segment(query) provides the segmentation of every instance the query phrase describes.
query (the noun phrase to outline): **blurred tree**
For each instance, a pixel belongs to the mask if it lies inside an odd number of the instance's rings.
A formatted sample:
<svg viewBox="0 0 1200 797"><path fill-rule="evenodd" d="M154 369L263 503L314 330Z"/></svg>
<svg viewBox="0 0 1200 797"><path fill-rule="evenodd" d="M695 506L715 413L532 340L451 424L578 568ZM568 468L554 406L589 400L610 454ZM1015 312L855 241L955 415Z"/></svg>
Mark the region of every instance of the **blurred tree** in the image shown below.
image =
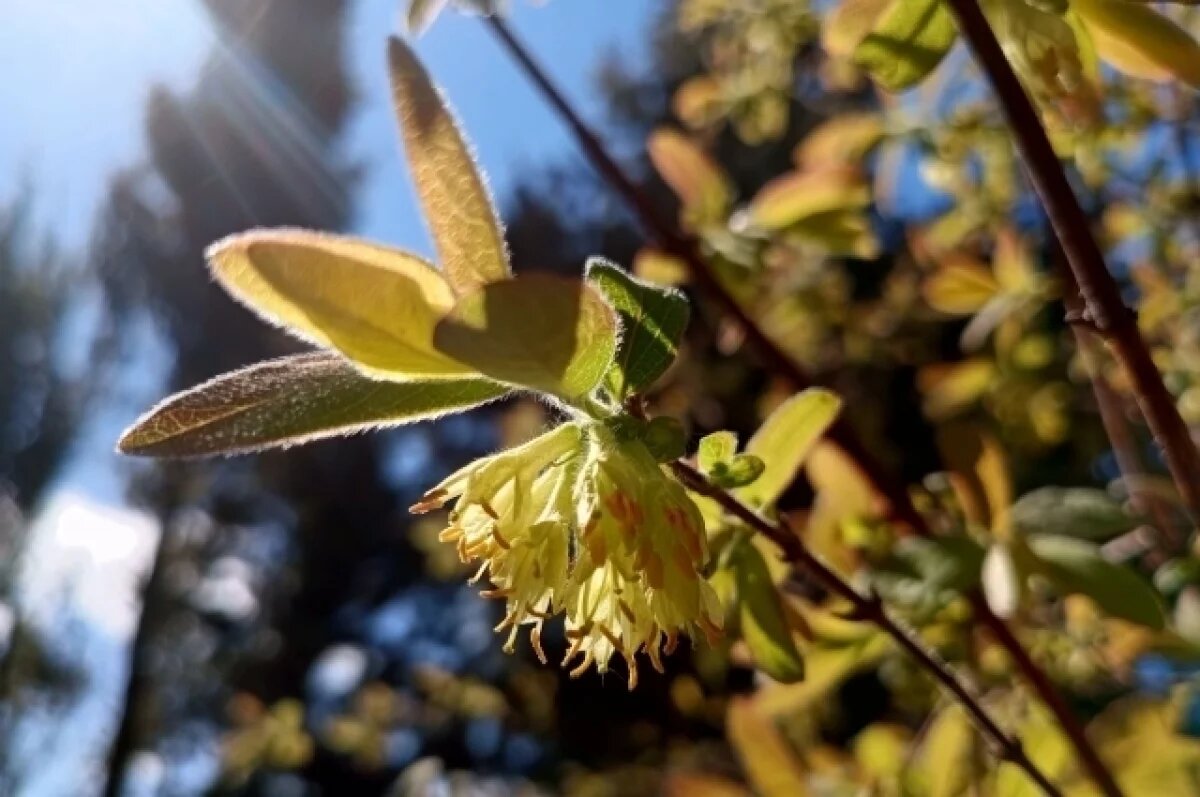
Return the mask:
<svg viewBox="0 0 1200 797"><path fill-rule="evenodd" d="M32 192L0 207L0 749L8 749L17 716L23 711L64 699L79 674L44 642L23 616L15 592L22 551L28 541L31 517L48 485L67 461L84 408L101 391L108 354L101 338L88 340L92 331L80 319L88 293L87 272L72 258L60 253L52 237L40 238L31 223ZM64 356L66 335L82 350L91 349L91 368L72 368ZM20 776L19 767L0 762L0 790L13 789Z"/></svg>

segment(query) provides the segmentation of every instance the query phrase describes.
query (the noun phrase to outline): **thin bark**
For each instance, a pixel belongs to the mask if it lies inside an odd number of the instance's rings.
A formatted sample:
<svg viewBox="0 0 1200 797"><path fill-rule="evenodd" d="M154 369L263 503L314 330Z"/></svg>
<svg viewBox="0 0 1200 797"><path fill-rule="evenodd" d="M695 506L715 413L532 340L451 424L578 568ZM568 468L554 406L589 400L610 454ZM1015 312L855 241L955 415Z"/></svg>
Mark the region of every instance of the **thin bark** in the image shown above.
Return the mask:
<svg viewBox="0 0 1200 797"><path fill-rule="evenodd" d="M1129 376L1136 400L1151 432L1163 452L1168 469L1195 523L1200 517L1200 453L1141 336L1134 311L1125 304L1117 284L1106 267L1104 256L1091 230L1090 223L1074 193L1035 108L1021 84L976 0L947 0L961 32L990 83L1005 114L1033 186L1045 210L1085 306L1086 321L1103 337L1116 359Z"/></svg>

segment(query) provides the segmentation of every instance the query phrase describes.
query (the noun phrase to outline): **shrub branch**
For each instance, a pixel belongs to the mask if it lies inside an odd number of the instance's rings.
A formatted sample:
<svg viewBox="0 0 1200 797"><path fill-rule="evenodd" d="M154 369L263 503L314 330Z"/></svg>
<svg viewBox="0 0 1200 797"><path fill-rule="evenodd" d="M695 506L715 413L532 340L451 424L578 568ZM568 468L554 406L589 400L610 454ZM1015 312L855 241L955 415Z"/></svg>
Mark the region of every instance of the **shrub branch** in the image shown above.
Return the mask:
<svg viewBox="0 0 1200 797"><path fill-rule="evenodd" d="M493 16L485 20L496 37L570 129L589 162L632 209L641 222L665 249L685 263L695 285L738 323L753 348L770 371L798 391L818 384L755 323L748 313L716 277L693 238L684 234L668 220L618 165L560 91L500 18ZM1083 726L1045 673L1036 664L1005 622L992 612L978 588L967 595L977 618L1007 652L1027 683L1054 714L1087 771L1108 797L1122 797L1115 780L1088 740ZM904 486L892 478L867 448L843 416L827 431L826 438L843 450L887 503L890 518L920 536L933 537L931 529L913 504Z"/></svg>

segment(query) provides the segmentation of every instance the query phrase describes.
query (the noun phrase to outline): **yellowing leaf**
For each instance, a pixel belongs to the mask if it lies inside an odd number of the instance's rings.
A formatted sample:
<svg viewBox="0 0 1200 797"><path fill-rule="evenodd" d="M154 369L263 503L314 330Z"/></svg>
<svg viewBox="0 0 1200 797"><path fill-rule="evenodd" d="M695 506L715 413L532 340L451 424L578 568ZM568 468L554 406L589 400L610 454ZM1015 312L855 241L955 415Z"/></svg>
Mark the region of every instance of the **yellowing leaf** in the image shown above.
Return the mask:
<svg viewBox="0 0 1200 797"><path fill-rule="evenodd" d="M921 368L917 377L918 386L924 397L924 410L929 417L936 420L950 417L978 401L990 387L997 374L996 366L990 359L979 357L955 363L935 364Z"/></svg>
<svg viewBox="0 0 1200 797"><path fill-rule="evenodd" d="M651 162L662 178L680 199L688 224L696 226L723 221L731 200L731 189L724 174L714 162L688 138L669 128L660 128L651 134L647 146Z"/></svg>
<svg viewBox="0 0 1200 797"><path fill-rule="evenodd" d="M878 494L852 459L839 448L829 442L820 442L813 448L805 464L806 476L817 494L805 528L805 537L812 549L824 556L839 570L846 571L852 564L839 540L841 525L846 521L879 517L880 501Z"/></svg>
<svg viewBox="0 0 1200 797"><path fill-rule="evenodd" d="M752 698L736 697L730 701L726 724L727 734L749 780L760 797L802 797L810 793L801 764L771 719L762 713Z"/></svg>
<svg viewBox="0 0 1200 797"><path fill-rule="evenodd" d="M985 265L973 259L963 256L952 256L944 259L937 270L923 284L924 297L930 306L941 312L954 315L965 315L979 312L997 293L999 286L995 278Z"/></svg>
<svg viewBox="0 0 1200 797"><path fill-rule="evenodd" d="M974 727L963 709L958 704L950 704L941 710L931 721L920 748L919 757L921 764L918 770L925 774L928 784L928 797L956 797L964 791L970 782L974 741Z"/></svg>
<svg viewBox="0 0 1200 797"><path fill-rule="evenodd" d="M870 190L858 171L850 168L831 168L812 172L793 172L774 179L761 189L752 202L749 210L751 222L767 230L783 229L808 217L833 211L864 208L871 203Z"/></svg>
<svg viewBox="0 0 1200 797"><path fill-rule="evenodd" d="M454 298L448 283L434 267L412 254L353 239L301 230L257 230L227 238L211 246L206 254L215 279L237 299L267 319L320 346L337 349L372 374L385 378L442 377L475 373L474 369L438 352L433 345L433 332L438 319L453 306Z"/></svg>
<svg viewBox="0 0 1200 797"><path fill-rule="evenodd" d="M722 107L721 90L719 83L707 74L687 79L675 92L672 103L673 113L688 127L694 129L704 128L714 122L721 114Z"/></svg>
<svg viewBox="0 0 1200 797"><path fill-rule="evenodd" d="M476 368L481 373L508 384L545 391L568 398L583 396L597 386L613 360L617 343L618 324L616 314L595 289L581 280L535 273L485 285L463 295L450 313L436 326L435 343L439 350Z"/></svg>
<svg viewBox="0 0 1200 797"><path fill-rule="evenodd" d="M1192 36L1171 20L1144 4L1122 0L1072 0L1071 6L1079 15L1091 34L1100 57L1121 71L1133 76L1158 81L1178 79L1200 89L1200 46Z"/></svg>
<svg viewBox="0 0 1200 797"><path fill-rule="evenodd" d="M848 59L852 57L856 48L870 32L883 12L889 7L890 0L842 0L826 17L822 26L822 46L831 56Z"/></svg>
<svg viewBox="0 0 1200 797"><path fill-rule="evenodd" d="M789 398L773 411L746 445L746 453L760 458L765 464L765 471L752 483L736 492L742 500L766 506L773 503L791 483L810 452L837 417L842 407L841 399L829 390L811 388Z"/></svg>
<svg viewBox="0 0 1200 797"><path fill-rule="evenodd" d="M877 84L890 91L900 91L915 85L936 67L957 39L957 29L953 18L941 0L894 0L891 4L884 10L871 30L854 49L854 61L869 72Z"/></svg>
<svg viewBox="0 0 1200 797"><path fill-rule="evenodd" d="M371 380L354 368L349 361L333 353L319 352L266 361L219 377L166 399L139 419L121 437L117 449L126 454L174 457L187 457L241 453L303 443L315 439L410 423L468 409L506 394L506 387L477 377L431 381L396 382Z"/></svg>
<svg viewBox="0 0 1200 797"><path fill-rule="evenodd" d="M859 164L870 150L882 140L885 132L883 120L878 113L848 113L832 117L811 131L793 152L793 158L802 171L811 171L837 164L854 166Z"/></svg>
<svg viewBox="0 0 1200 797"><path fill-rule="evenodd" d="M972 424L954 423L937 430L937 445L943 461L948 469L959 478L952 481L960 502L968 510L968 515L978 513L972 519L993 532L1003 536L1008 530L1010 509L1013 502L1013 492L1007 459L998 441Z"/></svg>
<svg viewBox="0 0 1200 797"><path fill-rule="evenodd" d="M859 642L837 647L814 646L804 649L806 672L804 681L793 684L770 684L763 687L756 702L762 712L771 716L784 717L809 711L852 675L874 667L891 647L890 640L881 633L873 631Z"/></svg>
<svg viewBox="0 0 1200 797"><path fill-rule="evenodd" d="M462 293L483 283L507 278L511 272L499 219L483 178L477 168L470 148L445 101L408 45L396 38L391 38L388 50L393 99L403 136L411 174L446 277L456 293Z"/></svg>
<svg viewBox="0 0 1200 797"><path fill-rule="evenodd" d="M660 250L644 247L635 255L632 266L633 272L638 278L654 283L666 286L677 286L687 284L689 277L689 270L687 264L678 258Z"/></svg>

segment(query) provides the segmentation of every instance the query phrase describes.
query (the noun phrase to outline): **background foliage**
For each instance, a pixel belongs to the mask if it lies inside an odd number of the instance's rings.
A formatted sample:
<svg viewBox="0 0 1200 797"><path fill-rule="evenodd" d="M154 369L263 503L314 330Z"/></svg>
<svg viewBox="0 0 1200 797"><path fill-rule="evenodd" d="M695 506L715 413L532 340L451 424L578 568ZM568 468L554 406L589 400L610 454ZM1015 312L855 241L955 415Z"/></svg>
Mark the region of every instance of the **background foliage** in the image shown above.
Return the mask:
<svg viewBox="0 0 1200 797"><path fill-rule="evenodd" d="M602 256L651 281L680 286L694 302L680 357L648 394L652 412L680 418L704 471L729 473L739 437L768 469L742 492L795 523L809 547L856 586L874 591L981 695L981 701L1069 794L1094 794L1052 716L1015 676L1011 659L975 622L963 594L978 584L1077 713L1128 794L1186 794L1200 790L1194 683L1200 580L1189 519L1143 426L1124 375L1084 325L1074 323L1045 219L1028 187L1003 120L941 3L666 2L648 38L653 62L634 68L616 53L600 70L607 144L624 153L640 192L696 239L720 282L788 355L842 397L842 412L939 535L909 540L855 464L827 442L799 451L803 430L759 431L791 392L747 344L745 331L695 286L682 262L652 242L583 160L539 163L499 206L516 269L577 276L589 257ZM730 532L719 569L740 599L723 643L684 645L629 693L621 675L572 677L541 665L525 641L508 657L489 629L500 619L431 523L406 513L424 489L470 459L531 438L550 422L545 405L517 398L404 433L354 436L252 457L139 468L128 489L164 529L143 592L128 684L102 768L108 794L136 793L138 757L152 751L176 774L216 742L210 794L452 794L1037 794L1016 767L995 762L963 712L882 634L809 584L749 600L780 578L773 549ZM357 95L346 74L346 0L310 2L301 16L283 2L207 2L213 17L289 95L318 134L303 140L246 95L235 63L217 61L188 93L155 92L145 107L148 166L114 178L85 263L67 264L24 223L20 201L0 213L0 582L11 597L28 523L85 413L106 399L107 376L149 318L170 346L169 390L301 348L238 306L210 280L201 255L210 243L255 226L345 229L362 165L346 162L337 144ZM1043 5L1007 0L984 4L995 31L1033 97L1185 421L1200 425L1200 354L1194 313L1200 197L1196 54L1180 31L1198 29L1197 12L1106 0ZM28 750L29 717L50 718L82 677L77 656L38 637L10 596L2 687L5 750ZM53 353L81 281L103 296L88 369L64 368ZM0 782L14 794L39 760L26 754L2 756ZM395 478L417 434L425 451L419 480ZM195 790L169 775L159 793ZM567 644L552 628L546 646Z"/></svg>

